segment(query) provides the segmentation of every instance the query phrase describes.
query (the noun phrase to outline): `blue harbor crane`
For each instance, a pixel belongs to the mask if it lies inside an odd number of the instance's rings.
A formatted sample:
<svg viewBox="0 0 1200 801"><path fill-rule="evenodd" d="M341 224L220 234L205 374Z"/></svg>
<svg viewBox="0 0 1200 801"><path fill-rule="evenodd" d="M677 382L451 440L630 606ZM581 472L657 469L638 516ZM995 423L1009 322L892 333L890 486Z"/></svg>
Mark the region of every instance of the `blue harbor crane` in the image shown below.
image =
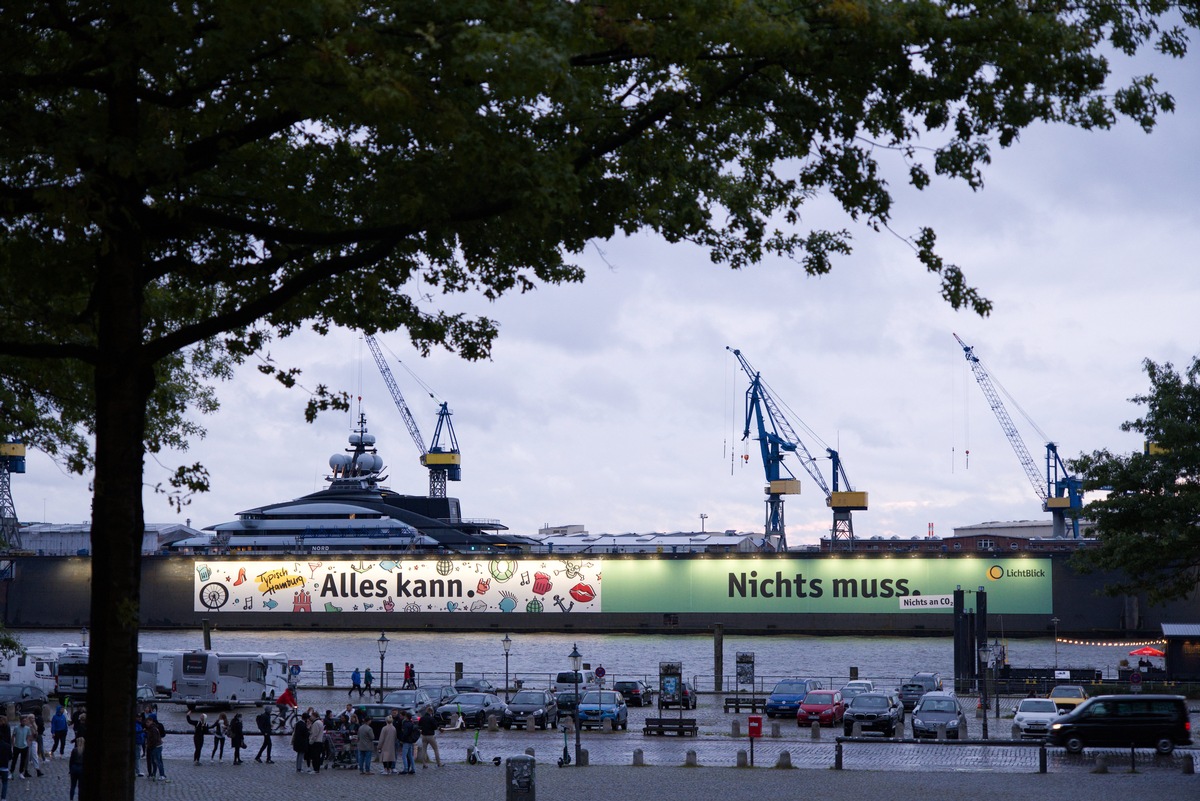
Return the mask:
<svg viewBox="0 0 1200 801"><path fill-rule="evenodd" d="M973 373L1021 464L1043 505L1043 510L1052 513L1052 533L1055 538L1066 537L1066 517L1070 514L1074 539L1080 537L1078 517L1083 505L1081 480L1068 471L1054 442L1046 440L1045 474L1040 471L1012 420L988 370L974 353L973 346L968 346L955 332L954 337L962 348ZM1047 439L1034 422L1022 411L1026 419L1043 439Z"/></svg>
<svg viewBox="0 0 1200 801"><path fill-rule="evenodd" d="M826 505L832 509L831 548L853 550L854 544L852 512L867 510L867 493L853 491L837 451L826 446L826 451L831 460L832 489L824 479L813 456L795 430L782 408L761 377L739 350L727 347L736 357L751 383L746 392L744 441L750 438L751 422L755 422L767 483L765 490L767 496L765 528L766 539L780 551L787 551L784 512L784 495L799 495L802 486L783 459L791 453L826 496ZM839 491L839 479L845 487Z"/></svg>
<svg viewBox="0 0 1200 801"><path fill-rule="evenodd" d="M11 473L23 474L26 470L26 446L23 442L9 441L0 443L0 550L20 550L22 546L20 535L20 528L11 491Z"/></svg>
<svg viewBox="0 0 1200 801"><path fill-rule="evenodd" d="M421 464L429 470L429 497L446 498L447 481L461 481L461 455L451 420L452 413L444 401L440 405L435 431L429 447L425 446L417 424L393 375L373 335L363 336L393 399L420 454ZM441 440L444 433L448 442L444 446Z"/></svg>

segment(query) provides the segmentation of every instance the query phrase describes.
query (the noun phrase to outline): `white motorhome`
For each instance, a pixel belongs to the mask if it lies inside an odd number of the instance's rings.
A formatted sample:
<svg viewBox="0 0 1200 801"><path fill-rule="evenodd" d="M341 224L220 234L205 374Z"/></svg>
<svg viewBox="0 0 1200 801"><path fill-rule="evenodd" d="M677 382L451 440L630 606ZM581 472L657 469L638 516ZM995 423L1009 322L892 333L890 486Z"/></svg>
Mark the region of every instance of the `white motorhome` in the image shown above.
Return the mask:
<svg viewBox="0 0 1200 801"><path fill-rule="evenodd" d="M57 692L58 650L53 648L39 647L29 647L23 653L15 654L7 658L0 658L0 682L15 684L26 684L38 687L50 697Z"/></svg>
<svg viewBox="0 0 1200 801"><path fill-rule="evenodd" d="M171 685L174 678L174 667L175 659L182 651L175 650L157 651L139 650L138 656L137 685L150 687L156 695L169 695L171 691Z"/></svg>
<svg viewBox="0 0 1200 801"><path fill-rule="evenodd" d="M171 700L191 706L203 705L220 706L252 705L271 700L287 687L288 655L280 653L222 653L200 650L179 653L174 659L174 677L171 689Z"/></svg>
<svg viewBox="0 0 1200 801"><path fill-rule="evenodd" d="M87 647L77 646L68 646L59 650L58 663L58 675L57 692L60 699L69 696L76 699L85 697L87 693L89 651Z"/></svg>

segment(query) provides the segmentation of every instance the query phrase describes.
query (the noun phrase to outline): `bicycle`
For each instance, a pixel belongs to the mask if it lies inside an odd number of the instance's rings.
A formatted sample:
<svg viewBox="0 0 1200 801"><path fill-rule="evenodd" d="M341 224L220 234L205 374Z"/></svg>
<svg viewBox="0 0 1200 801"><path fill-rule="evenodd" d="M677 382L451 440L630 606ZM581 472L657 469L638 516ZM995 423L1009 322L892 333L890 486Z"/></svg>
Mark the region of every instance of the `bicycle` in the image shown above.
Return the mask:
<svg viewBox="0 0 1200 801"><path fill-rule="evenodd" d="M277 733L290 731L294 729L299 717L298 707L274 705L274 711L272 715L272 731Z"/></svg>

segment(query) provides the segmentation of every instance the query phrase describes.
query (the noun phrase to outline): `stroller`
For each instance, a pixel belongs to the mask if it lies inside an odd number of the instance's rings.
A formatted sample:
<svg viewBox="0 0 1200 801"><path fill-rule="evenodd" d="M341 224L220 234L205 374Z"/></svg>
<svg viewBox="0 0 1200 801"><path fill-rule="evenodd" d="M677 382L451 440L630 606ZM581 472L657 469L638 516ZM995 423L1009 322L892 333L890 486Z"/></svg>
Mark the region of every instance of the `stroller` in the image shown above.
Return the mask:
<svg viewBox="0 0 1200 801"><path fill-rule="evenodd" d="M356 750L354 741L346 731L326 731L325 737L326 741L328 766L334 769L354 769L358 767Z"/></svg>

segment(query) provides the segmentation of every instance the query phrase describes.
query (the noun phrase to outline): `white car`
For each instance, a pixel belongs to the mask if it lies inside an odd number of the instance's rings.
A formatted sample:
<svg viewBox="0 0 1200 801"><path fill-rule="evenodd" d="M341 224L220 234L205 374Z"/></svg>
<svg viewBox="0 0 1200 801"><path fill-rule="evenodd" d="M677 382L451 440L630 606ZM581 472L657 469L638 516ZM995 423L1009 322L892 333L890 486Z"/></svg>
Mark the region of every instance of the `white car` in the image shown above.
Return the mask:
<svg viewBox="0 0 1200 801"><path fill-rule="evenodd" d="M1014 734L1022 738L1034 738L1039 739L1047 737L1052 723L1064 712L1058 709L1054 701L1047 698L1026 698L1021 700L1014 717Z"/></svg>
<svg viewBox="0 0 1200 801"><path fill-rule="evenodd" d="M874 683L869 680L852 680L842 687L840 691L847 703L854 697L863 693L875 691Z"/></svg>

